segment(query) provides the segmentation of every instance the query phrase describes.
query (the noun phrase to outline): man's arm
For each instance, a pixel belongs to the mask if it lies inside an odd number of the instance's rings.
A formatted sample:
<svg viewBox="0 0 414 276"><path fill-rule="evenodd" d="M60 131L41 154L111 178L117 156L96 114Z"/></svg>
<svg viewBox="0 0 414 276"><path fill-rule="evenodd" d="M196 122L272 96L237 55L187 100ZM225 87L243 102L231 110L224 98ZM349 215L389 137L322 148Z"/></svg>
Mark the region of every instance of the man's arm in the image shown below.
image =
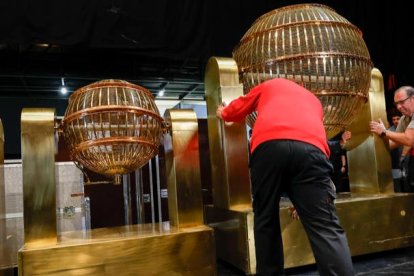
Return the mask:
<svg viewBox="0 0 414 276"><path fill-rule="evenodd" d="M392 142L390 142L390 147L391 145L391 143L395 143L398 145L413 146L414 144L414 129L410 128L407 128L404 133L400 133L389 131L385 131L385 137L389 138Z"/></svg>
<svg viewBox="0 0 414 276"><path fill-rule="evenodd" d="M395 143L398 145L403 145L410 146L410 147L414 145L414 129L409 127L403 133L388 131L380 119L379 121L371 121L369 125L370 125L370 130L371 132L381 136L382 137L386 137L388 138L393 142L389 144L391 148L395 148Z"/></svg>
<svg viewBox="0 0 414 276"><path fill-rule="evenodd" d="M346 169L346 157L343 153L341 156L341 172L344 173L345 173Z"/></svg>
<svg viewBox="0 0 414 276"><path fill-rule="evenodd" d="M406 146L404 146L401 153L401 156L406 156L409 152L411 148L412 147Z"/></svg>

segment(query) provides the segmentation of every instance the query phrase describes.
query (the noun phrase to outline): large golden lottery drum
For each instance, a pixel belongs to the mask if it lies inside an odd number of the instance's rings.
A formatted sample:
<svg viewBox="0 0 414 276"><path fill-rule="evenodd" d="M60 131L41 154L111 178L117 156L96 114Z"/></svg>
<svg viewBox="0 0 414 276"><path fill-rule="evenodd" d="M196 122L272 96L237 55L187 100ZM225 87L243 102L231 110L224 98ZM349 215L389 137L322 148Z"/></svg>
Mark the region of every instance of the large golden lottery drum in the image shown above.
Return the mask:
<svg viewBox="0 0 414 276"><path fill-rule="evenodd" d="M240 77L246 93L254 86L273 78L286 78L302 85L314 93L321 100L324 110L324 122L328 137L332 137L347 127L354 119L367 99L371 76L372 64L368 50L359 29L329 7L318 4L301 4L288 6L271 11L259 17L245 34L233 51L233 56L239 68ZM250 125L254 124L255 114L251 114L250 119Z"/></svg>
<svg viewBox="0 0 414 276"><path fill-rule="evenodd" d="M131 172L146 164L150 159L158 153L162 129L163 120L160 116L152 94L146 88L121 80L114 80L110 79L96 82L79 89L70 96L68 106L62 124L64 136L69 148L72 160L94 172L108 176L117 176Z"/></svg>

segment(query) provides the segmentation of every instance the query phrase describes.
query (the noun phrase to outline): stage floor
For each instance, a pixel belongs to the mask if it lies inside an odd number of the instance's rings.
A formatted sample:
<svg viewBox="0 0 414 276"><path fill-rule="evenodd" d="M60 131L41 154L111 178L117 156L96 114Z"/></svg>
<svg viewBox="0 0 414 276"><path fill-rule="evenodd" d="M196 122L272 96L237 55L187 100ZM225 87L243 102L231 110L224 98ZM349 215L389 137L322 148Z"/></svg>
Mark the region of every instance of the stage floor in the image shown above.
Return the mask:
<svg viewBox="0 0 414 276"><path fill-rule="evenodd" d="M369 275L369 276L382 275L414 275L414 247L410 247L406 248L401 248L393 250L360 256L353 257L353 262L356 276ZM292 268L286 270L286 275L306 275L308 276L319 275L315 265L309 265L307 266ZM234 276L245 275L243 272L221 261L218 261L217 266L218 276Z"/></svg>

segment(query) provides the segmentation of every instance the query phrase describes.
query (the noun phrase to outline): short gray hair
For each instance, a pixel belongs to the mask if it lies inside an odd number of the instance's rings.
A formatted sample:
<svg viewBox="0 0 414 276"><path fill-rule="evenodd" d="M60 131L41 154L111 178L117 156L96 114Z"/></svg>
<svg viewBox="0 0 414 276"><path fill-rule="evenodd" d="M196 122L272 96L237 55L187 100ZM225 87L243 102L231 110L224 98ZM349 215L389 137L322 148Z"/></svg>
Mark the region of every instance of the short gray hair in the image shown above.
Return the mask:
<svg viewBox="0 0 414 276"><path fill-rule="evenodd" d="M414 88L411 86L403 86L399 88L394 92L394 95L399 92L401 91L405 91L408 98L409 97L414 96Z"/></svg>

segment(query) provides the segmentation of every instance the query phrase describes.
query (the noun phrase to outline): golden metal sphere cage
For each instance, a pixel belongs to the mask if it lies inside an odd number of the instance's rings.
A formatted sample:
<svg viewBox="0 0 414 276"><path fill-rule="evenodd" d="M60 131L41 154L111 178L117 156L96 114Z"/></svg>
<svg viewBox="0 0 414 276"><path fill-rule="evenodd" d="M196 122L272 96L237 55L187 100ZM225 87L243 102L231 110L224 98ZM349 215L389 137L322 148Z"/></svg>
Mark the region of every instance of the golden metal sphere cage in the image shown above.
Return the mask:
<svg viewBox="0 0 414 276"><path fill-rule="evenodd" d="M347 127L352 121L367 99L371 76L372 64L368 50L359 29L329 7L319 4L297 4L273 10L259 17L245 34L233 51L233 57L238 65L241 80L246 94L253 87L267 80L274 78L285 78L296 82L313 92L321 100L324 111L324 122L328 137L332 137ZM251 114L247 121L252 127L254 123L256 114Z"/></svg>
<svg viewBox="0 0 414 276"><path fill-rule="evenodd" d="M155 103L153 95L146 88L121 80L108 79L96 82L76 90L70 97L67 109L61 126L64 136L69 148L71 158L78 164L96 173L117 178L121 175L131 172L141 167L157 154L163 129L163 120Z"/></svg>

